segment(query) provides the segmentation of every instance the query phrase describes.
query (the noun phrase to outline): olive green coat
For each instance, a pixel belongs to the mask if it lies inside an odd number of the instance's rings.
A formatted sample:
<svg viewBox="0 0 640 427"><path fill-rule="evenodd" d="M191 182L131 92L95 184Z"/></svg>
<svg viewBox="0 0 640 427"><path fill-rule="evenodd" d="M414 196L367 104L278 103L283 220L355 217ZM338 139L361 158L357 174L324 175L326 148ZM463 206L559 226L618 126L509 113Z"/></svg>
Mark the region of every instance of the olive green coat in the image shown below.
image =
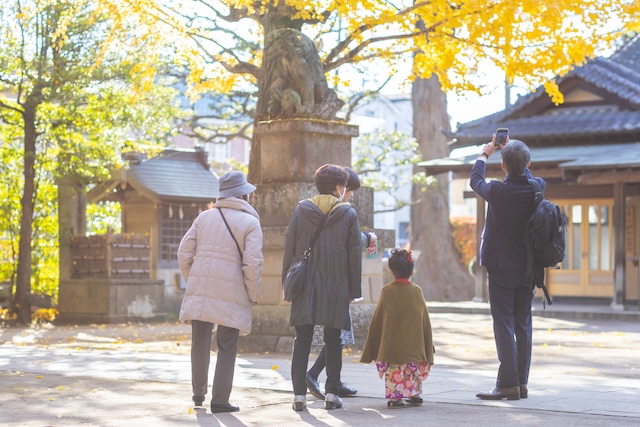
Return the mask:
<svg viewBox="0 0 640 427"><path fill-rule="evenodd" d="M384 286L370 325L366 341L360 362L367 363L374 361L387 362L391 364L402 364L427 361L432 364L434 363L434 349L429 315L421 288L414 284L391 282Z"/></svg>

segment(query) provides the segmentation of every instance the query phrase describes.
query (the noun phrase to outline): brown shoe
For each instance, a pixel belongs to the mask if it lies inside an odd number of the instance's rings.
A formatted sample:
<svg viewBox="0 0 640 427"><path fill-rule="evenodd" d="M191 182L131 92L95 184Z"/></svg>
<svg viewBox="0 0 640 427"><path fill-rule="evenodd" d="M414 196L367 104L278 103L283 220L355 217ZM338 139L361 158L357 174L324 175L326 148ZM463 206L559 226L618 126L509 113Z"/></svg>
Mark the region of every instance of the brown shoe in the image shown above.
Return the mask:
<svg viewBox="0 0 640 427"><path fill-rule="evenodd" d="M520 384L520 398L522 398L523 399L528 397L528 390L527 385L523 384Z"/></svg>
<svg viewBox="0 0 640 427"><path fill-rule="evenodd" d="M492 391L484 393L479 393L475 396L484 400L499 400L503 399L512 400L520 400L520 386L515 386L513 387L495 387Z"/></svg>

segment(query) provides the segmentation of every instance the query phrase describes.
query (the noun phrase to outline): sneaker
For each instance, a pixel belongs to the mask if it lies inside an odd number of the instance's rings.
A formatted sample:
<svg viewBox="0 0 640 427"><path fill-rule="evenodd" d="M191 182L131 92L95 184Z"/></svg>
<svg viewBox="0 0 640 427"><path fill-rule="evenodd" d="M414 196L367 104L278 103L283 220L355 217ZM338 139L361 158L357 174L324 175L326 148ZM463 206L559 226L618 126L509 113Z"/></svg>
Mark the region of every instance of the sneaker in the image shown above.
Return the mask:
<svg viewBox="0 0 640 427"><path fill-rule="evenodd" d="M306 407L306 396L304 395L295 395L292 404L292 409L295 411L303 411Z"/></svg>
<svg viewBox="0 0 640 427"><path fill-rule="evenodd" d="M342 408L343 404L343 402L341 398L337 395L331 393L327 393L325 399L325 408L328 409L333 409Z"/></svg>

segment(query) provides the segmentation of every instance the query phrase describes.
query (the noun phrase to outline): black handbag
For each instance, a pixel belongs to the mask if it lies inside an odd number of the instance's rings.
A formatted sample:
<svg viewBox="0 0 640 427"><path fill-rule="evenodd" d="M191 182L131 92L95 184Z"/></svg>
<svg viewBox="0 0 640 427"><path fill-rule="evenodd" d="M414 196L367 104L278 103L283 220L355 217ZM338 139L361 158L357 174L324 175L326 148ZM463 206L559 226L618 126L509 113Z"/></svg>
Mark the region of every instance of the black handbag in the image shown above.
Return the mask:
<svg viewBox="0 0 640 427"><path fill-rule="evenodd" d="M288 302L293 301L303 290L307 281L308 260L311 255L311 251L313 246L317 240L327 218L329 214L326 214L321 220L309 245L309 246L302 255L292 257L290 266L285 276L283 283L283 299Z"/></svg>

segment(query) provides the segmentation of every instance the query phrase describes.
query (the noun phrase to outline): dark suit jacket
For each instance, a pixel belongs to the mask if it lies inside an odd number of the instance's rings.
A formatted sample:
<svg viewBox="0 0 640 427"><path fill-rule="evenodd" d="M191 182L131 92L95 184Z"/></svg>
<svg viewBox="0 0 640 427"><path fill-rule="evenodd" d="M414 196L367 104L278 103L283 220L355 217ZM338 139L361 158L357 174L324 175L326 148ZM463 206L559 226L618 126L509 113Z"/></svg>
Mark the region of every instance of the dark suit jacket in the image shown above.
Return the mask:
<svg viewBox="0 0 640 427"><path fill-rule="evenodd" d="M529 170L525 169L525 175L521 176L508 175L503 182L495 180L485 183L485 175L486 163L481 160L477 160L472 169L470 180L471 188L488 203L485 227L483 231L480 255L480 264L488 268L516 270L524 271L526 262L525 226L534 209L534 191L527 181L532 178L538 180L544 192L545 182L540 178L534 178Z"/></svg>

